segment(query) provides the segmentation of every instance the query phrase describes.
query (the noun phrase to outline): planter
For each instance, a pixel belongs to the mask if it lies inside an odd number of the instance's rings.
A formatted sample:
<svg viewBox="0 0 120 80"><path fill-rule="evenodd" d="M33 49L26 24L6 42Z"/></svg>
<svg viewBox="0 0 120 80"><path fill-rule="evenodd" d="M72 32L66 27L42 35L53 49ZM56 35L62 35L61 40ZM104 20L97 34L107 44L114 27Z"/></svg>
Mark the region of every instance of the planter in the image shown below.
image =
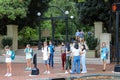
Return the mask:
<svg viewBox="0 0 120 80"><path fill-rule="evenodd" d="M86 54L86 57L89 58L95 58L95 50L88 50Z"/></svg>

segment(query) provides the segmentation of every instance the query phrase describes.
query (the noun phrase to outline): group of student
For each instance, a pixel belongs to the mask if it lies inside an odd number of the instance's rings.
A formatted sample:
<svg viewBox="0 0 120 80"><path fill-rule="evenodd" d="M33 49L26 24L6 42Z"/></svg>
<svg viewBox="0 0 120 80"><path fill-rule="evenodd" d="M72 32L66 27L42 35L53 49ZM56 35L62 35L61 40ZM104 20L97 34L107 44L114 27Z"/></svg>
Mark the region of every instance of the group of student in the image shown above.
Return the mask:
<svg viewBox="0 0 120 80"><path fill-rule="evenodd" d="M61 55L62 67L63 71L65 68L65 72L66 74L71 73L71 74L78 73L76 74L83 73L87 73L86 62L86 48L87 50L85 42L81 40L81 42L79 42L77 41L71 44L69 43L64 44L62 41L61 45L61 49L60 51ZM46 69L44 73L45 74L50 74L50 67L53 68L54 68L54 50L55 52L54 48L55 48L51 41L50 41L48 46L47 42L44 42L43 45L42 49L43 57L44 64ZM6 52L7 53L3 54L6 58L5 59L7 70L7 74L6 72L5 76L12 76L12 69L11 64L12 60L10 56L12 55L12 52L9 46L7 46L9 45L5 46L5 50ZM25 70L27 70L31 71L32 67L32 63L31 62L33 55L33 50L30 46L30 44L27 44L25 50L24 48L24 52L26 56L26 66ZM101 56L102 62L103 60L103 71L107 70L106 69L106 63L108 51L109 51L107 47L106 48L106 44L107 43L103 42L100 50ZM82 69L81 67L82 64Z"/></svg>
<svg viewBox="0 0 120 80"><path fill-rule="evenodd" d="M76 74L83 73L87 73L86 64L86 49L84 44L80 44L80 43L76 41L77 42L75 42L71 44L67 43L66 46L62 41L61 50L61 54L62 64L62 68L64 71L64 66L67 66L65 68L65 72L66 74L71 73L71 74L78 73ZM80 62L82 66L82 68L80 68L80 67ZM82 69L82 73L81 71Z"/></svg>

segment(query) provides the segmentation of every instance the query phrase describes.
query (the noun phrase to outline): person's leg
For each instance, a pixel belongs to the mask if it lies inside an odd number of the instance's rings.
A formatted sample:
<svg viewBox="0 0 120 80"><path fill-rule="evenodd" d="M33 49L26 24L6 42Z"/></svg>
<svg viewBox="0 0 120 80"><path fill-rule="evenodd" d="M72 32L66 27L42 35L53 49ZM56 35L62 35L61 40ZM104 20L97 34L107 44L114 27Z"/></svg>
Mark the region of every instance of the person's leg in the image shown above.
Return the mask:
<svg viewBox="0 0 120 80"><path fill-rule="evenodd" d="M54 59L54 54L51 54L51 65L53 69L54 65L54 62L53 57Z"/></svg>
<svg viewBox="0 0 120 80"><path fill-rule="evenodd" d="M106 69L106 60L103 60L103 71L107 70Z"/></svg>
<svg viewBox="0 0 120 80"><path fill-rule="evenodd" d="M12 71L11 62L9 62L8 65L8 75L6 76L12 76Z"/></svg>
<svg viewBox="0 0 120 80"><path fill-rule="evenodd" d="M67 55L66 57L66 70L68 70L69 65L68 60L69 62L69 57Z"/></svg>
<svg viewBox="0 0 120 80"><path fill-rule="evenodd" d="M51 66L51 55L50 53L49 62L49 66Z"/></svg>
<svg viewBox="0 0 120 80"><path fill-rule="evenodd" d="M75 73L76 69L76 56L74 56L73 60L72 69L72 73Z"/></svg>
<svg viewBox="0 0 120 80"><path fill-rule="evenodd" d="M64 57L62 52L61 56L62 62L62 68L64 71Z"/></svg>
<svg viewBox="0 0 120 80"><path fill-rule="evenodd" d="M82 70L83 74L85 72L87 72L86 65L86 63L85 56L82 56L81 59L82 66Z"/></svg>
<svg viewBox="0 0 120 80"><path fill-rule="evenodd" d="M77 56L77 67L76 71L79 75L80 71L80 56Z"/></svg>
<svg viewBox="0 0 120 80"><path fill-rule="evenodd" d="M5 76L8 76L9 72L8 67L8 63L6 63L6 72Z"/></svg>

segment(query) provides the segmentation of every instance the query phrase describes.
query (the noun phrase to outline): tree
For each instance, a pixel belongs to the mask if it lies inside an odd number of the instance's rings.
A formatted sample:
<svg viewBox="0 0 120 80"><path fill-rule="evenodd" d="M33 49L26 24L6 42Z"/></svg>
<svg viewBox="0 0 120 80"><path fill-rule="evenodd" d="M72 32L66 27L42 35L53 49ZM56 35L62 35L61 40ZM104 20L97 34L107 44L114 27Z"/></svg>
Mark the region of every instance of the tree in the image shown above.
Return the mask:
<svg viewBox="0 0 120 80"><path fill-rule="evenodd" d="M24 0L26 1L20 0L0 0L0 19L8 19L9 23L11 21L13 21L18 18L22 19L23 18L27 16L28 6L29 5L31 0Z"/></svg>
<svg viewBox="0 0 120 80"><path fill-rule="evenodd" d="M69 11L69 15L68 15L70 19L71 14L73 17L74 15L74 20L69 19L69 34L72 35L74 34L78 26L77 24L78 24L77 10L78 10L76 6L75 7L75 2L68 0L62 0L56 1L58 0L53 0L49 3L49 7L48 10L46 10L45 15L44 13L43 17L51 17L51 15L55 17L61 17L59 16L64 17L62 14L61 10L60 10L57 8L56 7L58 7L62 9L63 11L63 15L65 11ZM66 31L65 27L66 29L65 24L65 19L60 19L58 20L57 18L55 21L54 19L55 25L55 35L60 35L58 34L63 35L65 35L65 29ZM48 27L47 28L51 29L51 22L49 21L43 21L45 22L41 25L44 27ZM50 7L51 6L57 6L55 7Z"/></svg>
<svg viewBox="0 0 120 80"><path fill-rule="evenodd" d="M110 17L109 12L110 10L108 6L107 8L106 2L105 4L104 0L86 0L86 1L80 4L79 11L79 13L80 17L79 15L80 20L83 24L94 25L92 24L96 21L102 21L106 23L107 23L108 19L109 21L109 15Z"/></svg>

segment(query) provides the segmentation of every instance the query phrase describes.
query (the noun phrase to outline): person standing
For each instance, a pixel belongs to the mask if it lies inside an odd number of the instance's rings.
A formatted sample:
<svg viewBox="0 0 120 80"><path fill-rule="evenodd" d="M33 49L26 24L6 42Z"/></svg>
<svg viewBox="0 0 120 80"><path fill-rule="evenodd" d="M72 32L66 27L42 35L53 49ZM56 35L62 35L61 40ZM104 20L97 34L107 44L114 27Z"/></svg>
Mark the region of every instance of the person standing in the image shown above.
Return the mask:
<svg viewBox="0 0 120 80"><path fill-rule="evenodd" d="M71 54L73 59L72 66L72 70L71 74L77 73L78 75L80 72L80 50L78 42L75 42L74 46L75 47L71 49L72 53L73 54Z"/></svg>
<svg viewBox="0 0 120 80"><path fill-rule="evenodd" d="M80 73L87 73L86 64L86 49L84 44L83 46L82 44L80 53L81 55L81 60L82 68L82 72Z"/></svg>
<svg viewBox="0 0 120 80"><path fill-rule="evenodd" d="M80 35L80 33L78 29L77 30L75 34L76 40L79 41Z"/></svg>
<svg viewBox="0 0 120 80"><path fill-rule="evenodd" d="M66 50L65 45L62 41L61 46L61 53L62 65L62 70L64 70L64 65L66 61Z"/></svg>
<svg viewBox="0 0 120 80"><path fill-rule="evenodd" d="M26 62L27 66L25 70L29 70L28 71L32 69L31 67L32 67L31 61L32 59L32 54L33 50L30 46L30 44L27 44L25 50L24 48L24 52L26 56Z"/></svg>
<svg viewBox="0 0 120 80"><path fill-rule="evenodd" d="M67 43L66 50L66 69L65 74L68 74L68 72L71 72L71 48L69 43Z"/></svg>
<svg viewBox="0 0 120 80"><path fill-rule="evenodd" d="M108 47L106 47L106 43L104 42L102 42L101 48L100 53L101 51L101 57L103 64L103 71L107 70L106 69L106 62L108 55L108 51L109 53Z"/></svg>
<svg viewBox="0 0 120 80"><path fill-rule="evenodd" d="M5 50L6 54L2 54L6 57L5 60L7 69L7 73L4 75L9 77L12 76L12 69L11 64L12 60L11 59L12 51L11 51L9 46L7 46L9 45L5 46Z"/></svg>
<svg viewBox="0 0 120 80"><path fill-rule="evenodd" d="M50 55L49 62L49 66L53 68L54 66L54 46L50 40L48 48L50 49Z"/></svg>
<svg viewBox="0 0 120 80"><path fill-rule="evenodd" d="M45 64L46 72L45 70L44 74L50 74L49 63L50 53L50 49L48 47L47 42L44 42L42 50L44 63Z"/></svg>

